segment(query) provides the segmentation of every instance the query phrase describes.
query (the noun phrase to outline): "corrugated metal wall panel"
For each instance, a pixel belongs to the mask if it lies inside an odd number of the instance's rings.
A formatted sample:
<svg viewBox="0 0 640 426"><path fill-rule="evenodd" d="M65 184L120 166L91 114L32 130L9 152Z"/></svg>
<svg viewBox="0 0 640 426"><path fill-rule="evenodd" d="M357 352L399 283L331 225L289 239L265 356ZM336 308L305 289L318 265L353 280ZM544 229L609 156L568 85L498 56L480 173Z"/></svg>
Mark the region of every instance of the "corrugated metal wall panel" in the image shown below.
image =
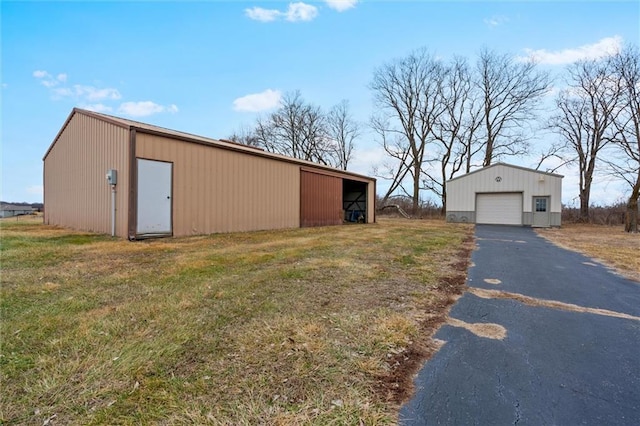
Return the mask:
<svg viewBox="0 0 640 426"><path fill-rule="evenodd" d="M47 156L44 163L44 200L45 204L44 223L86 231L104 233L111 233L111 189L104 177L108 169L116 169L118 182L116 197L116 236L127 237L128 185L128 130L92 117L75 113Z"/></svg>
<svg viewBox="0 0 640 426"><path fill-rule="evenodd" d="M179 141L165 137L138 132L136 138L136 157L173 162L173 234L177 236L298 227L300 223L300 181L299 166L262 157L257 157L213 147Z"/></svg>
<svg viewBox="0 0 640 426"><path fill-rule="evenodd" d="M337 225L343 223L342 202L342 179L337 177L314 173L307 171L300 171L300 178L301 197L300 206L300 226L306 227L311 226Z"/></svg>
<svg viewBox="0 0 640 426"><path fill-rule="evenodd" d="M502 192L523 192L524 199L523 212L531 212L531 199L535 196L550 196L551 212L561 212L562 177L537 172L507 165L498 164L492 167L487 168L453 180L447 183L447 211L475 211L475 193Z"/></svg>

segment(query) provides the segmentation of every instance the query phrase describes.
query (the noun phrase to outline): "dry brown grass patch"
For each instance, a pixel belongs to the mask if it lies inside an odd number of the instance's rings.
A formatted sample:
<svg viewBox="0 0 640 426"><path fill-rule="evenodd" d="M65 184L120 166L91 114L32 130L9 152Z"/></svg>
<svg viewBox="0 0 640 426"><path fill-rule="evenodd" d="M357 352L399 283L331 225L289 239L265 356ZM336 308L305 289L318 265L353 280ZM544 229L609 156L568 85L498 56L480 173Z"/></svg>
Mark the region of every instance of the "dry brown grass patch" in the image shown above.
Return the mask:
<svg viewBox="0 0 640 426"><path fill-rule="evenodd" d="M628 319L640 321L640 318L629 314L598 308L585 307L558 301L535 298L517 293L508 292L475 288L469 288L467 291L479 297L487 299L509 299L516 300L527 305L537 307L544 307L572 312L587 313L618 318Z"/></svg>
<svg viewBox="0 0 640 426"><path fill-rule="evenodd" d="M621 225L616 227L611 226L587 224L567 224L560 228L536 229L539 235L562 247L579 252L615 269L618 273L630 279L640 282L640 234L626 233Z"/></svg>
<svg viewBox="0 0 640 426"><path fill-rule="evenodd" d="M446 319L447 310L462 291L473 238L473 227L434 221L380 219L379 224L233 234L131 242L53 228L36 223L2 222L2 336L0 422L9 424L42 423L53 416L59 424L203 423L216 424L395 424L398 405L411 394L413 377L426 358L440 347L430 336Z"/></svg>
<svg viewBox="0 0 640 426"><path fill-rule="evenodd" d="M506 337L507 333L506 329L502 325L491 323L469 323L453 318L449 318L446 323L455 327L463 328L480 337L489 338L491 339L502 340Z"/></svg>

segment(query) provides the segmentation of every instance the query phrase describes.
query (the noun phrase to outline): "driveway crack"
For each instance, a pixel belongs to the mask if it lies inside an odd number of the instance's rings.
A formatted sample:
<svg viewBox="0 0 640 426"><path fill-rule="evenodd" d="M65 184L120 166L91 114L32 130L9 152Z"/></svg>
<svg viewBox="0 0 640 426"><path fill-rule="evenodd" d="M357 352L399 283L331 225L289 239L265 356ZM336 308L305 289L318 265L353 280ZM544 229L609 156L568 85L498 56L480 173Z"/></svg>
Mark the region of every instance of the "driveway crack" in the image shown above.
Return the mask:
<svg viewBox="0 0 640 426"><path fill-rule="evenodd" d="M516 400L515 403L514 407L515 409L515 416L514 425L517 425L521 419L521 415L520 406L519 400Z"/></svg>

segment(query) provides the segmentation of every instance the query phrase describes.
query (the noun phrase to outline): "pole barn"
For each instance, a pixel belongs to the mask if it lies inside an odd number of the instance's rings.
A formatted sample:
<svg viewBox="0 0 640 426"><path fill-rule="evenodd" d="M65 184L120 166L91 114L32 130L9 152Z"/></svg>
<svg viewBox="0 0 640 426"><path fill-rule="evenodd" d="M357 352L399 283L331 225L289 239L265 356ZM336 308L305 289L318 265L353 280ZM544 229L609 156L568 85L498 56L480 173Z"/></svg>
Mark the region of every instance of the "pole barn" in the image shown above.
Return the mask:
<svg viewBox="0 0 640 426"><path fill-rule="evenodd" d="M264 151L257 148L222 140L215 140L104 114L74 108L44 156L44 223L53 225L135 239L330 225L352 222L375 223L375 196L376 182L373 178Z"/></svg>
<svg viewBox="0 0 640 426"><path fill-rule="evenodd" d="M480 224L493 224L541 227L561 227L562 191L562 175L555 174L503 163L497 163L447 181L446 217L448 222L466 222Z"/></svg>

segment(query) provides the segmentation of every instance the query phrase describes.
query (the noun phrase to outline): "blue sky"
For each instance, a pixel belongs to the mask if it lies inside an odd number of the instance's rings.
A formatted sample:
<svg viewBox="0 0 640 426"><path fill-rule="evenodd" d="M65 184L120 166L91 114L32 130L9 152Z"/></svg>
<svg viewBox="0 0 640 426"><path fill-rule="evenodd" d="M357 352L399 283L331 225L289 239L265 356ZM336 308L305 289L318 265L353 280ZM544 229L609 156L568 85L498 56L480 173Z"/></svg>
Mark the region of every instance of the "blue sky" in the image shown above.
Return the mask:
<svg viewBox="0 0 640 426"><path fill-rule="evenodd" d="M373 111L372 94L368 87L376 67L424 46L445 60L455 54L474 60L478 51L484 47L522 57L535 53L542 66L558 77L571 59L597 56L624 43L640 44L640 2L634 1L376 1L337 0L329 1L78 2L1 2L2 72L1 76L2 126L2 201L42 201L42 157L73 107L86 108L213 138L225 138L243 125L251 125L259 115L270 112L284 93L299 90L305 100L327 109L344 99L349 100L354 117L365 123ZM352 170L368 175L384 158L371 133L364 131L358 142ZM598 203L614 202L624 196L625 187L602 178L594 191L592 201ZM563 200L569 204L577 196L575 175L566 168ZM533 157L509 161L525 166L535 165ZM555 136L543 134L535 144L549 143Z"/></svg>

